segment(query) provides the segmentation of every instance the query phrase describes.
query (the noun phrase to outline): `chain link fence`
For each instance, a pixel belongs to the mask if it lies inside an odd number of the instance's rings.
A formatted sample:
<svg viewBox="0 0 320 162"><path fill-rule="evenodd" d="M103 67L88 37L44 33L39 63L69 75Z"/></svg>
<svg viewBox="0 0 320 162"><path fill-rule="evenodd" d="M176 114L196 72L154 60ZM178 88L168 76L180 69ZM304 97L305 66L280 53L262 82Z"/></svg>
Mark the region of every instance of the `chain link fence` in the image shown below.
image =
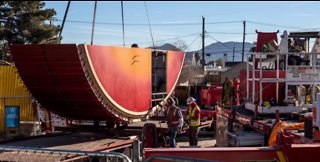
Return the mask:
<svg viewBox="0 0 320 162"><path fill-rule="evenodd" d="M36 148L20 147L4 146L0 146L0 161L13 162L69 162L132 162L129 158L123 154L116 152L94 152L89 151L67 150L62 150L50 149Z"/></svg>

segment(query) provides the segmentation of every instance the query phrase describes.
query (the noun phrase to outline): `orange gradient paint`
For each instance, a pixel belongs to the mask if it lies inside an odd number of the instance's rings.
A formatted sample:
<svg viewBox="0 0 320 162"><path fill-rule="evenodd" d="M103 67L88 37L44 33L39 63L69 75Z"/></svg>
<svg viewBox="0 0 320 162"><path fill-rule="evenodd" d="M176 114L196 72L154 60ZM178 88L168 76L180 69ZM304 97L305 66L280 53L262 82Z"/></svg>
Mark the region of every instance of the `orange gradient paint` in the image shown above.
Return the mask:
<svg viewBox="0 0 320 162"><path fill-rule="evenodd" d="M130 111L137 112L142 112L146 111L150 108L151 104L150 102L151 98L151 49L129 48L116 47L98 46L93 46L87 45L88 53L90 57L94 70L101 84L110 97L118 104L123 107Z"/></svg>
<svg viewBox="0 0 320 162"><path fill-rule="evenodd" d="M171 92L172 89L175 85L178 80L178 78L180 74L184 58L184 53L180 51L168 51L167 56L167 93Z"/></svg>

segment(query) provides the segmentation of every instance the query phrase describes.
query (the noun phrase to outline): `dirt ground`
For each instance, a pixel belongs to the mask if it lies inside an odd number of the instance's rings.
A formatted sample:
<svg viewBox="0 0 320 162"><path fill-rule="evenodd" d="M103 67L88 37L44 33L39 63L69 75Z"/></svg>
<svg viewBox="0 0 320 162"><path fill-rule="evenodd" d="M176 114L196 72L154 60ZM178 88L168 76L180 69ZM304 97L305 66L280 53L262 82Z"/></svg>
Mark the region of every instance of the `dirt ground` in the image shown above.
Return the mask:
<svg viewBox="0 0 320 162"><path fill-rule="evenodd" d="M215 137L213 135L211 131L201 130L200 129L198 136L198 147L199 147L203 148L214 147L216 143ZM182 136L178 136L177 139L177 147L189 147L189 143L188 136L186 135Z"/></svg>

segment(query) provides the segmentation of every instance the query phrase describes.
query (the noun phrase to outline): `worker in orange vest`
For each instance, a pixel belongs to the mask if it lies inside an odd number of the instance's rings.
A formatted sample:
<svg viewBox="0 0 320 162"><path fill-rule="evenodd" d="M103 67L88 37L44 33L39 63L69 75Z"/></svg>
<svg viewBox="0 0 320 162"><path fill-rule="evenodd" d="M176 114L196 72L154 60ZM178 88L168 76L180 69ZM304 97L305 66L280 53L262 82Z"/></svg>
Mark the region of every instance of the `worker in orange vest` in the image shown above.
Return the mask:
<svg viewBox="0 0 320 162"><path fill-rule="evenodd" d="M189 135L189 142L190 146L197 146L198 142L198 134L199 130L198 130L200 123L200 109L196 103L196 100L192 97L188 97L187 101L187 105L189 105L189 107L186 112L186 115L187 123L189 126L188 137Z"/></svg>
<svg viewBox="0 0 320 162"><path fill-rule="evenodd" d="M167 117L168 133L170 138L169 141L170 147L176 147L176 136L178 132L181 132L183 123L183 117L180 109L176 104L173 98L171 97L169 98L168 98L166 102L167 102L166 106L167 108L165 112L165 114Z"/></svg>

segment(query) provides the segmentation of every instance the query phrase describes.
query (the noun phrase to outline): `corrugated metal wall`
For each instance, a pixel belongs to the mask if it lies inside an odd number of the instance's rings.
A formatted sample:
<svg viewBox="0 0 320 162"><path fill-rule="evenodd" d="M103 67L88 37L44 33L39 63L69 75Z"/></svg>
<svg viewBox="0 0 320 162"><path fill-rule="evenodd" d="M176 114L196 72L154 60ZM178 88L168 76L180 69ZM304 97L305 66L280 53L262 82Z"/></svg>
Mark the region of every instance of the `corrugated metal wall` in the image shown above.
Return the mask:
<svg viewBox="0 0 320 162"><path fill-rule="evenodd" d="M0 132L4 132L5 130L5 115L4 106L7 105L16 105L20 106L20 121L35 121L35 113L32 107L31 95L23 83L23 82L18 74L17 69L13 66L0 66Z"/></svg>

